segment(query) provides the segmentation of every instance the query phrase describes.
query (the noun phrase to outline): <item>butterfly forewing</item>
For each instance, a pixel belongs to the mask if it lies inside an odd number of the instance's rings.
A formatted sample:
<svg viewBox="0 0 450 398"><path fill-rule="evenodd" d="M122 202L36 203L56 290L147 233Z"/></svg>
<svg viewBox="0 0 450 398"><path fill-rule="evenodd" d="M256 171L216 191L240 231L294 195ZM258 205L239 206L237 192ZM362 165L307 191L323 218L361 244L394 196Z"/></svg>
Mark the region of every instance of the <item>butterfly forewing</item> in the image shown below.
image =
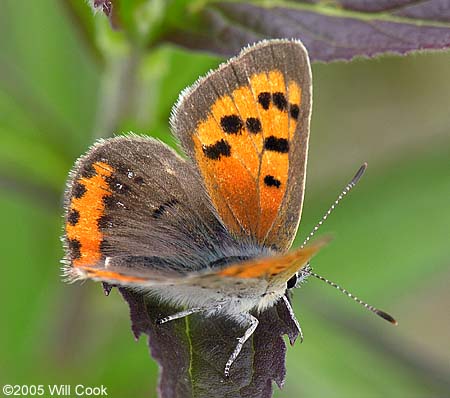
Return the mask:
<svg viewBox="0 0 450 398"><path fill-rule="evenodd" d="M300 216L303 198L311 105L311 73L306 51L299 41L276 40L268 42L262 42L245 50L237 57L224 64L216 71L201 79L190 89L183 93L172 115L172 126L184 149L197 165L201 173L206 190L225 225L235 236L248 238L258 244L282 250L289 248L296 232Z"/></svg>
<svg viewBox="0 0 450 398"><path fill-rule="evenodd" d="M93 146L90 151L77 162L68 185L65 202L66 207L65 226L66 262L73 267L84 267L103 266L106 257L125 256L145 256L148 261L153 256L157 264L164 257L165 266L195 270L206 266L217 251L217 246L227 240L228 234L214 213L192 164L182 159L171 149L164 144L151 138L128 136L101 142Z"/></svg>

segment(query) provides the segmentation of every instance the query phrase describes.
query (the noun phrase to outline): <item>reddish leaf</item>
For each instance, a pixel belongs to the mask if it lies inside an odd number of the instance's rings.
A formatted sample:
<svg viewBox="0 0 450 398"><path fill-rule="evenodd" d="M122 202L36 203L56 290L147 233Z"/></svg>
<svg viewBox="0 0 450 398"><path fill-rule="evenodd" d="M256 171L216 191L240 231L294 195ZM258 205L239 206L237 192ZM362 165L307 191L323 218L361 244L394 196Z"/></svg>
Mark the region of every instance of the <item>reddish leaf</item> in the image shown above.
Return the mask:
<svg viewBox="0 0 450 398"><path fill-rule="evenodd" d="M206 318L200 315L194 315L162 325L156 325L156 319L175 313L176 309L163 305L158 301L121 288L121 293L129 305L133 333L137 339L141 334L148 334L151 354L159 363L161 370L159 385L160 398L206 397L267 398L272 397L272 382L275 381L281 388L285 377L285 356L286 348L282 335L287 334L293 344L298 333L283 303L266 311L258 316L260 323L252 339L246 343L237 360L232 366L230 378L224 378L224 366L235 346L236 340L242 333L242 329L233 322L222 317L214 317Z"/></svg>
<svg viewBox="0 0 450 398"><path fill-rule="evenodd" d="M234 55L246 44L265 38L293 37L301 39L309 51L311 59L320 61L349 60L356 56L364 56L369 57L384 53L393 53L404 54L415 50L442 49L450 47L450 9L448 0L431 0L427 1L385 0L374 1L364 0L343 0L319 4L309 1L274 1L268 6L257 5L251 2L225 2L209 3L201 12L202 26L186 31L185 27L171 34L168 39L189 48L206 50L225 55Z"/></svg>

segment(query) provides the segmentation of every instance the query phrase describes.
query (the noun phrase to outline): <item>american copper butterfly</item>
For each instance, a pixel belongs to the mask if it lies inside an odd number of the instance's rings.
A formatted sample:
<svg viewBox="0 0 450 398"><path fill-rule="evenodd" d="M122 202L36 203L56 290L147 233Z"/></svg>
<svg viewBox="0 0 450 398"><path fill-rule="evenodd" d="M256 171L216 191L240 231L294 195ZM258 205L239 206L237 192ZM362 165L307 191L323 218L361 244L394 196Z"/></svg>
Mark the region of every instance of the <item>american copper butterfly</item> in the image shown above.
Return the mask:
<svg viewBox="0 0 450 398"><path fill-rule="evenodd" d="M269 40L252 45L182 92L171 116L171 127L188 159L181 158L173 149L153 138L130 135L99 141L77 161L70 175L65 197L65 272L71 280L90 279L133 288L153 294L183 310L159 321L163 323L198 312L208 316L228 316L247 328L224 366L226 376L244 344L258 326L257 314L283 299L293 319L294 315L286 293L310 275L326 280L311 271L309 260L325 244L323 240L288 252L299 226L304 194L312 94L311 70L307 52L301 42L294 40ZM365 305L370 309L394 323L386 313ZM350 189L362 173L363 168L346 189Z"/></svg>

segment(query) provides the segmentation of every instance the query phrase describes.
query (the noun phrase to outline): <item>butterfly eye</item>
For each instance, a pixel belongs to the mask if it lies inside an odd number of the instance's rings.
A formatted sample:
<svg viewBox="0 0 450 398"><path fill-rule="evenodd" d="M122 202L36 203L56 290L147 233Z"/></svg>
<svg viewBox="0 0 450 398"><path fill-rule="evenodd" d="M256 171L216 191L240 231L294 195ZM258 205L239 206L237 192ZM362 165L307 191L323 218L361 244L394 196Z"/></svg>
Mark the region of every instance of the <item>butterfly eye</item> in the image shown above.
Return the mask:
<svg viewBox="0 0 450 398"><path fill-rule="evenodd" d="M287 282L287 289L291 289L295 287L297 282L297 274L294 274Z"/></svg>

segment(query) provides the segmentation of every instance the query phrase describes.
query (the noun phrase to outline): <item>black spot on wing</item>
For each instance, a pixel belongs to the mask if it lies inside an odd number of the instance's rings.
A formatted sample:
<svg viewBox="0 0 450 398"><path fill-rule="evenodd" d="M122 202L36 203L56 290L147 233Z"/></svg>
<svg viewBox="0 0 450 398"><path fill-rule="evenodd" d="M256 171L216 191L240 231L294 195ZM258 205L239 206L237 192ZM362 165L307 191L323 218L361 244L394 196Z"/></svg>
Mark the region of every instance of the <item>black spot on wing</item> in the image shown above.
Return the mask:
<svg viewBox="0 0 450 398"><path fill-rule="evenodd" d="M280 92L276 92L274 93L273 94L273 102L276 107L280 110L283 111L287 109L287 102L286 98L284 94Z"/></svg>
<svg viewBox="0 0 450 398"><path fill-rule="evenodd" d="M265 139L264 144L264 148L271 151L282 153L287 153L289 150L289 144L288 140L284 138L279 138L274 136L270 136Z"/></svg>
<svg viewBox="0 0 450 398"><path fill-rule="evenodd" d="M270 187L274 187L278 188L281 186L281 182L277 179L270 175L266 175L264 178L264 182L266 186Z"/></svg>
<svg viewBox="0 0 450 398"><path fill-rule="evenodd" d="M78 223L80 216L80 215L79 211L75 209L71 209L69 212L67 219L69 224L73 226L74 226Z"/></svg>
<svg viewBox="0 0 450 398"><path fill-rule="evenodd" d="M231 156L231 147L228 142L223 139L221 139L221 140L212 145L203 145L203 151L206 156L210 159L214 160L218 160L223 156L227 157Z"/></svg>
<svg viewBox="0 0 450 398"><path fill-rule="evenodd" d="M121 202L117 200L117 198L113 195L104 195L102 199L104 205L107 210L115 210L121 207L125 207L122 205L121 206Z"/></svg>
<svg viewBox="0 0 450 398"><path fill-rule="evenodd" d="M99 229L103 229L112 227L113 225L113 223L110 217L106 215L102 215L97 221L97 225Z"/></svg>
<svg viewBox="0 0 450 398"><path fill-rule="evenodd" d="M244 126L242 119L239 116L235 115L228 115L222 117L220 123L222 128L225 133L232 134L236 134L240 133Z"/></svg>
<svg viewBox="0 0 450 398"><path fill-rule="evenodd" d="M123 183L120 181L114 176L109 176L105 178L105 179L108 184L110 189L114 192L120 194L127 194L130 192L130 188L127 184Z"/></svg>
<svg viewBox="0 0 450 398"><path fill-rule="evenodd" d="M156 209L153 212L152 217L155 219L157 219L161 218L164 213L170 208L179 203L178 200L174 199L170 199L170 200L162 204Z"/></svg>
<svg viewBox="0 0 450 398"><path fill-rule="evenodd" d="M92 163L85 165L81 170L81 176L85 178L91 178L95 176L97 174L95 168L94 168Z"/></svg>
<svg viewBox="0 0 450 398"><path fill-rule="evenodd" d="M268 92L261 92L258 96L258 101L260 105L261 105L263 109L268 110L270 105L271 99L271 94Z"/></svg>
<svg viewBox="0 0 450 398"><path fill-rule="evenodd" d="M290 104L290 114L293 119L297 120L299 116L299 106L295 104Z"/></svg>
<svg viewBox="0 0 450 398"><path fill-rule="evenodd" d="M246 126L248 130L249 131L254 134L257 134L261 132L262 128L261 121L257 118L251 117L246 119Z"/></svg>
<svg viewBox="0 0 450 398"><path fill-rule="evenodd" d="M77 239L69 239L68 244L71 258L74 260L81 258L81 244L79 240Z"/></svg>
<svg viewBox="0 0 450 398"><path fill-rule="evenodd" d="M76 182L73 188L73 189L72 193L75 198L79 199L83 197L87 190L84 184L82 184L78 182Z"/></svg>

